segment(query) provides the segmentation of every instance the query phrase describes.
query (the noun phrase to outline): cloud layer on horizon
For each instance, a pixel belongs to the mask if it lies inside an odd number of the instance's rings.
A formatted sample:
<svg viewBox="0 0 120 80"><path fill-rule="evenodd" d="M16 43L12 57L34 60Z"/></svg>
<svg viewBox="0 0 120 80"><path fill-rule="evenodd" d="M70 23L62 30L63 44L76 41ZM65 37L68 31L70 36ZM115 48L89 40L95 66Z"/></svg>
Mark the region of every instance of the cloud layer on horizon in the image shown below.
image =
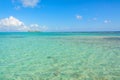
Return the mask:
<svg viewBox="0 0 120 80"><path fill-rule="evenodd" d="M2 19L0 19L0 31L18 31L22 32L31 31L44 31L48 28L44 26L40 26L37 24L31 24L30 26L26 26L23 22L16 18L12 16L10 16L10 17Z"/></svg>

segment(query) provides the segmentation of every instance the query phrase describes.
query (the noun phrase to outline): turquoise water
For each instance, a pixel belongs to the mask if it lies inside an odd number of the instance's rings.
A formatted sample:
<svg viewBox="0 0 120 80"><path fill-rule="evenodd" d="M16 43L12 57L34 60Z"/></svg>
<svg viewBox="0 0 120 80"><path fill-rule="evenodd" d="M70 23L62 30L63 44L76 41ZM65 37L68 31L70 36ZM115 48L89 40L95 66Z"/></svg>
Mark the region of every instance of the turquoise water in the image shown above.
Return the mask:
<svg viewBox="0 0 120 80"><path fill-rule="evenodd" d="M15 32L10 33L6 33L2 32L4 33L0 33L0 80L120 80L120 32L94 32L72 33L74 32L68 33L67 32L61 33L49 33L51 32L45 33L13 33Z"/></svg>

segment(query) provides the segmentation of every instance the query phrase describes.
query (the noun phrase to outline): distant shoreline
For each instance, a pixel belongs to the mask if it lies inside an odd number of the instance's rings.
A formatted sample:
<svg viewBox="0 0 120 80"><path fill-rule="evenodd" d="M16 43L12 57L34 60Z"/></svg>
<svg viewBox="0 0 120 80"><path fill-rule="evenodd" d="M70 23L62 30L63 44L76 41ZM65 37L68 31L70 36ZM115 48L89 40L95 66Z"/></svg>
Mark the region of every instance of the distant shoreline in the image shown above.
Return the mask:
<svg viewBox="0 0 120 80"><path fill-rule="evenodd" d="M120 31L47 31L49 32L45 31L47 32L37 31L22 31L24 32L18 31L0 31L0 33L28 33L26 32L30 33L28 32L35 33L37 32L40 33L38 32L43 33L100 33L98 32L103 33L109 32L107 33L111 32L109 33L114 32L120 32Z"/></svg>

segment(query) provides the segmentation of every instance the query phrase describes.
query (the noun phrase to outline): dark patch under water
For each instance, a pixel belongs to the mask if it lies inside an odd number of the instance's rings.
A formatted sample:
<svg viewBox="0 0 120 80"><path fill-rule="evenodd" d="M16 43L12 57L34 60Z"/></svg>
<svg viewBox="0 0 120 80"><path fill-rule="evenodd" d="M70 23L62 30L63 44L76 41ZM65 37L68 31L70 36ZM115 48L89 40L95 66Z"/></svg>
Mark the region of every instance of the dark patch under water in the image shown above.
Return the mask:
<svg viewBox="0 0 120 80"><path fill-rule="evenodd" d="M103 38L103 39L110 40L120 40L120 37L111 37L107 38Z"/></svg>
<svg viewBox="0 0 120 80"><path fill-rule="evenodd" d="M4 37L0 37L1 38L26 38L23 36L2 36Z"/></svg>

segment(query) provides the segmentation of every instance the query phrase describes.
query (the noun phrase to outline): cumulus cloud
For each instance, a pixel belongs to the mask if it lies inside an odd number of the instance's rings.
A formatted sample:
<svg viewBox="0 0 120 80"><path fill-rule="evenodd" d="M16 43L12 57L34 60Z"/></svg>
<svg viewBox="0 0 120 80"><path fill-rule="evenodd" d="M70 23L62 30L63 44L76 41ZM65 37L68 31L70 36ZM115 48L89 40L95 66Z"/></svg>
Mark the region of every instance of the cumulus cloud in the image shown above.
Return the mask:
<svg viewBox="0 0 120 80"><path fill-rule="evenodd" d="M1 30L4 31L24 31L28 30L28 27L24 25L24 23L17 19L12 16L8 17L10 18L5 18L0 20L0 32Z"/></svg>
<svg viewBox="0 0 120 80"><path fill-rule="evenodd" d="M78 15L76 15L76 18L79 20L83 19L82 18L82 16Z"/></svg>
<svg viewBox="0 0 120 80"><path fill-rule="evenodd" d="M29 26L26 26L23 22L16 18L12 16L11 16L7 18L5 18L0 20L0 31L42 31L45 29L42 30L42 27L37 24L33 24Z"/></svg>
<svg viewBox="0 0 120 80"><path fill-rule="evenodd" d="M106 23L111 23L111 20L104 20L104 23L108 24Z"/></svg>

